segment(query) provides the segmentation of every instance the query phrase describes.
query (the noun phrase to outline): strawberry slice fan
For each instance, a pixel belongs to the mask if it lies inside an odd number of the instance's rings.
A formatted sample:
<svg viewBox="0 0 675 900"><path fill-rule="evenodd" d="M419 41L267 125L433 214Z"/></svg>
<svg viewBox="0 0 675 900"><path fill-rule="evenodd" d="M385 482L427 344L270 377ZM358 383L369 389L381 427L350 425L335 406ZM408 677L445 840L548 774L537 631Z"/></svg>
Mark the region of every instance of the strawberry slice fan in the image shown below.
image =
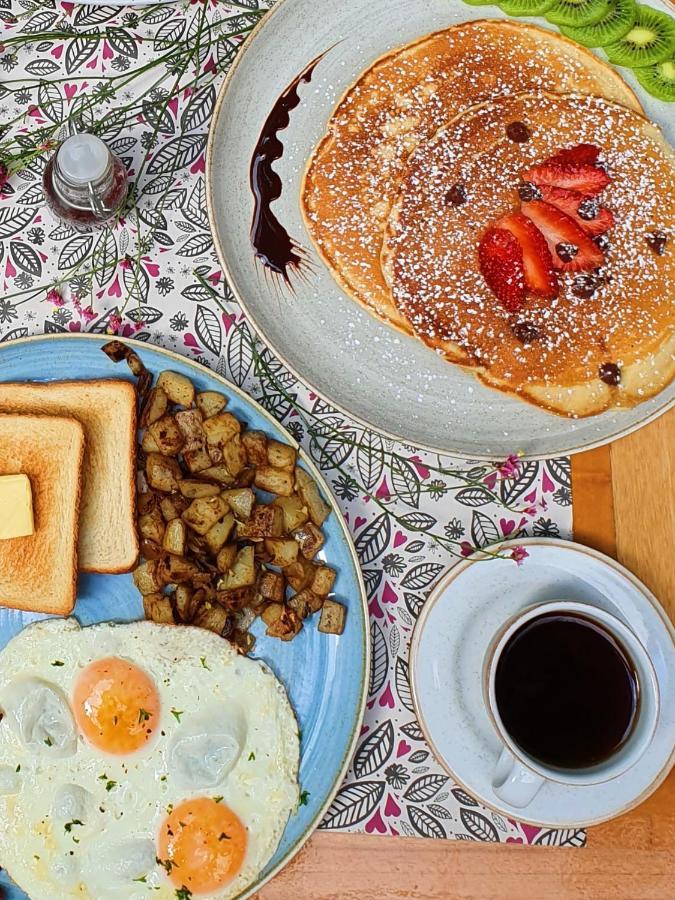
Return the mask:
<svg viewBox="0 0 675 900"><path fill-rule="evenodd" d="M599 163L600 149L593 145L580 144L563 150L541 163L524 170L518 192L521 202L520 210L506 215L487 230L479 245L479 261L482 274L490 289L508 311L516 311L521 308L529 294L551 299L557 297L560 289L558 272L578 273L597 272L604 262L605 234L614 224L612 213L601 205L597 196L610 182L610 177Z"/></svg>

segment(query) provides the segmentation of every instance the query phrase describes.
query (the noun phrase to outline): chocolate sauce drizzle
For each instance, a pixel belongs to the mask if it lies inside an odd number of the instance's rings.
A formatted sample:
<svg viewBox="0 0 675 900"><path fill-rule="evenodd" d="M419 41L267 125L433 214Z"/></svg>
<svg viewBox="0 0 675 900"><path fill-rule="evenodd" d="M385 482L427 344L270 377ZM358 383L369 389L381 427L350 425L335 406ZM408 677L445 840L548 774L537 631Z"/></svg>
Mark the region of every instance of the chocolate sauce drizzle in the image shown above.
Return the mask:
<svg viewBox="0 0 675 900"><path fill-rule="evenodd" d="M266 120L255 147L250 166L250 184L255 201L250 237L255 256L265 267L283 278L291 289L290 271L301 272L305 263L303 248L292 238L271 209L271 203L281 196L283 185L280 177L272 168L274 162L283 157L284 147L277 134L288 127L291 113L300 103L298 88L300 83L310 83L315 67L326 53L322 53L308 64L279 97Z"/></svg>

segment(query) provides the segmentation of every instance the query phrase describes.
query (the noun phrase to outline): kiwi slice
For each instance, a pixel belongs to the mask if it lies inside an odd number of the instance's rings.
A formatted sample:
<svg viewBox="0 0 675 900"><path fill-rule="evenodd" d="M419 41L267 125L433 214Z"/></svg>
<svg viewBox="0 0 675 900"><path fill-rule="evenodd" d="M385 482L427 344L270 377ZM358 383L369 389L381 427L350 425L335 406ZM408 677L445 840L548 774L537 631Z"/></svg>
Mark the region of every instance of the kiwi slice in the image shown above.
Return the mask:
<svg viewBox="0 0 675 900"><path fill-rule="evenodd" d="M567 37L586 47L596 47L603 46L617 41L630 31L634 24L637 16L637 6L635 0L615 0L608 14L596 24L577 27L561 26L560 30Z"/></svg>
<svg viewBox="0 0 675 900"><path fill-rule="evenodd" d="M498 5L501 10L508 15L517 17L520 16L530 16L534 17L544 15L552 6L555 0L498 0Z"/></svg>
<svg viewBox="0 0 675 900"><path fill-rule="evenodd" d="M675 53L675 20L664 12L638 4L636 20L632 28L620 39L604 47L608 58L613 64L634 68L650 66L670 58Z"/></svg>
<svg viewBox="0 0 675 900"><path fill-rule="evenodd" d="M546 19L553 24L575 27L594 24L598 22L608 14L612 6L612 0L556 0L546 13Z"/></svg>
<svg viewBox="0 0 675 900"><path fill-rule="evenodd" d="M464 0L465 3L472 6L497 5L496 0Z"/></svg>
<svg viewBox="0 0 675 900"><path fill-rule="evenodd" d="M648 67L641 67L635 70L635 74L639 83L650 94L658 99L670 102L675 102L675 56L666 60Z"/></svg>

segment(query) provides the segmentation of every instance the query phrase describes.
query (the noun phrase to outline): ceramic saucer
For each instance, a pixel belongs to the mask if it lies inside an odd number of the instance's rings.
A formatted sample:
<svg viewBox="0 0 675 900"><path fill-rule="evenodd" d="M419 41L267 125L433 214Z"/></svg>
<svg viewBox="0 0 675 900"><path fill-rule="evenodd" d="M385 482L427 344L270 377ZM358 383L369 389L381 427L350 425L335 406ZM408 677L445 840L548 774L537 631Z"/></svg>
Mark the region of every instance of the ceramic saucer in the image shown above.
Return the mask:
<svg viewBox="0 0 675 900"><path fill-rule="evenodd" d="M417 622L410 650L411 688L420 725L437 758L451 776L481 801L507 816L537 825L572 828L595 824L624 813L644 800L666 777L675 760L675 629L654 596L628 571L606 556L575 543L548 539L527 539L502 545L524 545L530 555L519 568L510 560L478 561L472 558L453 566L430 595ZM523 608L537 602L569 599L601 608L623 621L647 648L656 670L661 700L661 715L650 747L628 773L604 783L590 786L570 786L548 781L527 807L519 809L506 805L491 789L502 745L484 706L481 683L483 664L490 640L504 622Z"/></svg>

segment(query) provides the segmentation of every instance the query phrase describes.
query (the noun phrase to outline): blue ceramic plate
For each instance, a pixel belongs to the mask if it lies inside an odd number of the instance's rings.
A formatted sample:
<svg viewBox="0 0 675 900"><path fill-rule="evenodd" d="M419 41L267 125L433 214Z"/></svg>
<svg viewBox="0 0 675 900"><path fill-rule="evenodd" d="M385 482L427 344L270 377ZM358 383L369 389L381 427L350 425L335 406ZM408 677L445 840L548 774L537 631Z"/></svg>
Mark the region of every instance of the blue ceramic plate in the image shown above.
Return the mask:
<svg viewBox="0 0 675 900"><path fill-rule="evenodd" d="M290 818L276 853L257 880L243 896L249 896L291 859L317 826L339 787L353 751L365 704L369 663L369 646L365 592L353 544L341 514L321 476L307 456L300 451L302 464L318 482L327 501L333 505L334 512L325 523L326 543L322 555L338 573L334 592L348 607L345 631L340 637L319 633L313 622L289 644L265 637L259 620L251 629L257 638L254 656L265 661L286 686L302 735L299 779L302 791L307 791L307 802ZM100 349L107 340L96 335L28 338L0 346L0 381L114 378L132 379L126 363L114 365ZM295 444L285 430L266 412L239 389L199 365L170 352L136 341L131 342L153 375L166 368L185 374L199 390L219 390L229 397L228 409L250 425L284 441ZM142 602L130 575L81 575L74 615L84 625L105 621L131 621L142 617ZM0 608L0 648L27 624L42 616ZM25 900L26 895L9 881L5 872L0 872L0 883L6 888L8 900Z"/></svg>

